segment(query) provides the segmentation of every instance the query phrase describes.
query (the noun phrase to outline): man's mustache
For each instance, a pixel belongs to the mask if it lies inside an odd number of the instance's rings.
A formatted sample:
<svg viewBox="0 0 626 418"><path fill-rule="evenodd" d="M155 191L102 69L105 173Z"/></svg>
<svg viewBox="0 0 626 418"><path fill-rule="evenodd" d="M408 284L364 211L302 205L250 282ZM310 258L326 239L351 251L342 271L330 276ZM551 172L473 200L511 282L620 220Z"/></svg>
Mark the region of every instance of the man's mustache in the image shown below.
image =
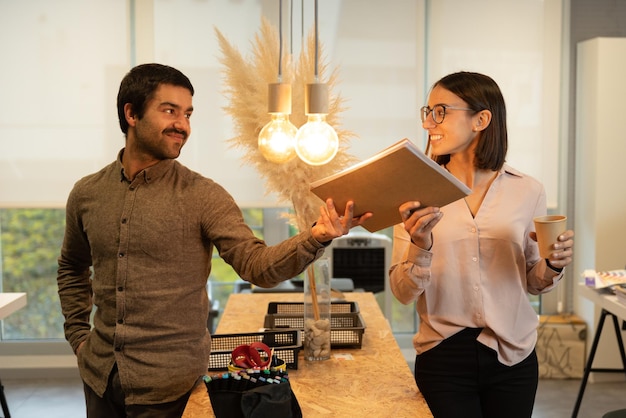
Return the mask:
<svg viewBox="0 0 626 418"><path fill-rule="evenodd" d="M174 128L170 128L163 131L164 134L172 133L182 135L185 140L187 139L188 135L188 133L187 132L183 130L179 130Z"/></svg>

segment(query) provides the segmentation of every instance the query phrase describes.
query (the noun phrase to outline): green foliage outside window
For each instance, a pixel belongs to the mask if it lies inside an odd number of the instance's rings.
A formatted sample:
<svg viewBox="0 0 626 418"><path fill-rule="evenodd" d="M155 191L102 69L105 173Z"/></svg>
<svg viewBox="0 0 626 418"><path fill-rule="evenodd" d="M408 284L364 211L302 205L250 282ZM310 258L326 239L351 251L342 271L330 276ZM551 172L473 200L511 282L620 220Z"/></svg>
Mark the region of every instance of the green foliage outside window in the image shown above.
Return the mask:
<svg viewBox="0 0 626 418"><path fill-rule="evenodd" d="M226 263L218 255L216 250L214 250L212 262L211 273L209 279L209 295L212 303L217 305L217 308L221 311L224 307L230 294L234 292L235 284L242 281L232 267ZM263 239L263 209L242 209L244 220L258 238ZM215 323L219 320L219 315Z"/></svg>
<svg viewBox="0 0 626 418"><path fill-rule="evenodd" d="M65 222L65 211L61 209L0 209L0 260L3 292L27 292L27 306L4 320L2 339L6 340L37 339L63 339L63 320L57 290L57 261L63 238Z"/></svg>

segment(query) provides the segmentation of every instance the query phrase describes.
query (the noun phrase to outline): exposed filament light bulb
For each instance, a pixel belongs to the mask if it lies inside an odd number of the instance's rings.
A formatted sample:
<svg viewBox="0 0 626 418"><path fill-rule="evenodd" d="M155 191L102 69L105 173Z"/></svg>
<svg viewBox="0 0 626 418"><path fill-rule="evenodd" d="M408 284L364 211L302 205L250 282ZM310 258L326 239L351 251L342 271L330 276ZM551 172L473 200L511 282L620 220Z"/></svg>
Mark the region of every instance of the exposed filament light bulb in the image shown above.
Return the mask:
<svg viewBox="0 0 626 418"><path fill-rule="evenodd" d="M338 152L339 142L338 137L335 131L326 121L326 116L328 113L328 92L326 84L318 83L308 84L305 93L305 112L309 120L298 129L295 139L295 150L300 159L306 163L314 166L326 164L332 160Z"/></svg>
<svg viewBox="0 0 626 418"><path fill-rule="evenodd" d="M289 117L291 110L291 85L279 83L275 83L268 86L268 112L271 116L271 121L264 126L259 133L258 142L259 150L267 161L275 163L284 163L289 161L296 156L294 145L297 128L290 122Z"/></svg>

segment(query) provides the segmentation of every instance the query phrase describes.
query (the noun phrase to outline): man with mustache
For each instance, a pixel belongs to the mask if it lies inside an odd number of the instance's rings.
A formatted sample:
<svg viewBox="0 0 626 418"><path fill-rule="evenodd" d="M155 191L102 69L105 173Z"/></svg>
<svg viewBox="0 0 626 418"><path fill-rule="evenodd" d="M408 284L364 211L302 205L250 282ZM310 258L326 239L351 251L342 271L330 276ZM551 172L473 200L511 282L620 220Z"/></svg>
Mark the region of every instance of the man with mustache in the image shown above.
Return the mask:
<svg viewBox="0 0 626 418"><path fill-rule="evenodd" d="M77 182L69 196L66 209L66 231L59 259L58 284L66 338L76 354L85 392L87 417L180 417L197 380L206 373L210 351L210 334L205 325L209 310L206 284L210 273L213 246L241 278L263 287L271 287L300 273L321 254L332 239L347 233L352 226L360 225L370 214L353 219L353 205L349 204L341 217L330 200L320 208L320 216L312 228L271 247L254 236L233 199L222 187L176 161L190 134L193 88L188 78L175 68L158 64L144 64L133 68L122 80L117 99L119 123L126 139L116 161Z"/></svg>

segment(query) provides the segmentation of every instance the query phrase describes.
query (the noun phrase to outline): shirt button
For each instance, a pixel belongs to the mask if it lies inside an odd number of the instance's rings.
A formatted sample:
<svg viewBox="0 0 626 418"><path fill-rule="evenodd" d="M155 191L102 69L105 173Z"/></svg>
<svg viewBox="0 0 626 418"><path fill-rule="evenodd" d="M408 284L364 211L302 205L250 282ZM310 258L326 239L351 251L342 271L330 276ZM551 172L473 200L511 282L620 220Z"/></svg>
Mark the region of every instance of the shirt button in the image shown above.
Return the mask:
<svg viewBox="0 0 626 418"><path fill-rule="evenodd" d="M115 351L119 352L120 350L121 352L121 347L115 347Z"/></svg>
<svg viewBox="0 0 626 418"><path fill-rule="evenodd" d="M121 221L122 224L126 224L127 220L126 218L123 218Z"/></svg>
<svg viewBox="0 0 626 418"><path fill-rule="evenodd" d="M473 233L477 232L476 231L476 228L472 227L471 229L470 227L470 232Z"/></svg>
<svg viewBox="0 0 626 418"><path fill-rule="evenodd" d="M123 322L123 319L118 319L117 322L119 324L123 324L124 320Z"/></svg>
<svg viewBox="0 0 626 418"><path fill-rule="evenodd" d="M472 257L472 261L476 262L477 261L477 257Z"/></svg>
<svg viewBox="0 0 626 418"><path fill-rule="evenodd" d="M116 289L120 292L124 290L122 286L120 286Z"/></svg>
<svg viewBox="0 0 626 418"><path fill-rule="evenodd" d="M124 253L120 253L118 254L119 258L123 258L124 257Z"/></svg>

